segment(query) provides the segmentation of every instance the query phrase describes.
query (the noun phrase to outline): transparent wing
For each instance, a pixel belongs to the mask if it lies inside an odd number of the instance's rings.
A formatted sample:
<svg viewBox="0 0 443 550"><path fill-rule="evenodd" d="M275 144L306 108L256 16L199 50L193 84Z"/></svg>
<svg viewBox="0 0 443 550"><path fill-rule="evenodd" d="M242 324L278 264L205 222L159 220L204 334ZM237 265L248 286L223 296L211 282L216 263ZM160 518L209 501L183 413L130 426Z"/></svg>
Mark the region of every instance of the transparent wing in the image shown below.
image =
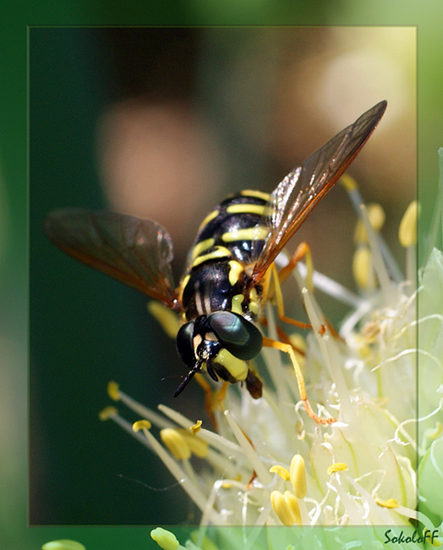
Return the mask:
<svg viewBox="0 0 443 550"><path fill-rule="evenodd" d="M152 220L142 220L133 216L101 211L95 212L82 209L66 209L51 212L44 221L44 230L50 240L61 249L78 260L132 287L172 308L176 303L177 296L174 287L171 265L173 255L171 238L164 228Z"/></svg>
<svg viewBox="0 0 443 550"><path fill-rule="evenodd" d="M314 207L333 186L353 160L370 136L381 118L387 106L387 101L382 101L363 114L352 124L340 132L289 174L281 182L270 196L269 214L265 222L269 227L269 233L264 247L256 264L252 275L254 284L262 278L272 263Z"/></svg>

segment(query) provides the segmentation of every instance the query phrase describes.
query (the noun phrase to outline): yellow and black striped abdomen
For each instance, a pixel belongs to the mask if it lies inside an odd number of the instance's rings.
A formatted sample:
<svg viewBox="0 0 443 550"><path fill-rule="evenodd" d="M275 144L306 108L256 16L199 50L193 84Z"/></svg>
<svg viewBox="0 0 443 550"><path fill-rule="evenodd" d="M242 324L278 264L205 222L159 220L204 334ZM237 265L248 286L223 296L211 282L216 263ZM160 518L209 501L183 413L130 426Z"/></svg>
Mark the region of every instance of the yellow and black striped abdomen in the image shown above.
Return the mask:
<svg viewBox="0 0 443 550"><path fill-rule="evenodd" d="M245 267L254 263L261 253L270 230L264 221L269 198L268 194L257 191L243 191L225 199L202 222L192 250L188 269L182 282L182 303L187 319L192 319L199 315L206 315L214 311L233 311L254 317L258 309L256 297L244 296L248 276L244 271Z"/></svg>
<svg viewBox="0 0 443 550"><path fill-rule="evenodd" d="M245 265L253 262L260 254L269 231L268 227L263 222L269 198L268 194L262 192L246 190L230 196L221 203L206 217L200 228L194 244L193 253L193 262L206 255L210 248L223 247L229 250L234 259Z"/></svg>

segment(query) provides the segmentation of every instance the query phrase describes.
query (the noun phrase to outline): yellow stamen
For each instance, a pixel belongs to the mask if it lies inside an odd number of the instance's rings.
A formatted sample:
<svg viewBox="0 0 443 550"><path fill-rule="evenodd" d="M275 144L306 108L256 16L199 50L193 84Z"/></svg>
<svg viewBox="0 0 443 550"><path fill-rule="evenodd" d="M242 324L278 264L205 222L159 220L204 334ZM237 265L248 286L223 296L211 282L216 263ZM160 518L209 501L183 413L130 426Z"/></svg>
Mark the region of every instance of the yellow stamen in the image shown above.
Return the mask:
<svg viewBox="0 0 443 550"><path fill-rule="evenodd" d="M346 191L350 192L354 191L359 188L358 187L356 181L348 174L346 173L341 176L339 183L343 185L345 187Z"/></svg>
<svg viewBox="0 0 443 550"><path fill-rule="evenodd" d="M176 460L185 460L190 458L191 452L188 444L185 439L177 430L167 428L160 431L160 436L163 442L168 449Z"/></svg>
<svg viewBox="0 0 443 550"><path fill-rule="evenodd" d="M306 479L305 462L302 456L297 454L292 457L290 468L290 478L293 488L295 496L299 499L303 499L306 495L307 491Z"/></svg>
<svg viewBox="0 0 443 550"><path fill-rule="evenodd" d="M346 464L342 463L335 463L328 467L327 471L328 475L331 475L336 472L340 471L344 471L348 470L348 468Z"/></svg>
<svg viewBox="0 0 443 550"><path fill-rule="evenodd" d="M163 550L175 550L179 547L179 543L177 539L173 533L162 528L158 527L149 533L151 537Z"/></svg>
<svg viewBox="0 0 443 550"><path fill-rule="evenodd" d="M359 246L356 250L354 255L352 269L353 267L353 274L356 282L359 287L366 290L373 288L375 284L372 265L372 255L369 249L365 246Z"/></svg>
<svg viewBox="0 0 443 550"><path fill-rule="evenodd" d="M301 525L301 516L297 498L291 492L287 491L283 494L279 491L273 491L270 496L271 504L273 509L283 524L287 526L296 524Z"/></svg>
<svg viewBox="0 0 443 550"><path fill-rule="evenodd" d="M86 550L84 545L76 541L65 539L67 540L57 540L46 543L42 546L42 550Z"/></svg>
<svg viewBox="0 0 443 550"><path fill-rule="evenodd" d="M112 400L117 401L119 401L120 397L119 392L119 384L113 381L108 382L107 391L108 395Z"/></svg>
<svg viewBox="0 0 443 550"><path fill-rule="evenodd" d="M406 248L407 247L415 245L417 240L417 221L419 213L419 206L417 201L413 201L408 207L400 223L398 236L401 245Z"/></svg>
<svg viewBox="0 0 443 550"><path fill-rule="evenodd" d="M288 470L282 466L278 465L273 465L269 470L269 472L278 474L283 480L288 481L289 481L290 477Z"/></svg>
<svg viewBox="0 0 443 550"><path fill-rule="evenodd" d="M374 231L380 231L384 223L385 219L385 214L383 208L378 204L371 204L367 206L367 212L370 224ZM366 230L363 222L360 218L356 225L354 236L354 242L357 244L364 244L368 242Z"/></svg>
<svg viewBox="0 0 443 550"><path fill-rule="evenodd" d="M145 429L149 430L151 427L151 423L147 420L140 420L133 423L132 427L135 433L136 432Z"/></svg>
<svg viewBox="0 0 443 550"><path fill-rule="evenodd" d="M391 498L391 499L384 500L377 498L375 500L376 504L382 507L391 509L399 507L399 502L395 499Z"/></svg>
<svg viewBox="0 0 443 550"><path fill-rule="evenodd" d="M153 300L147 303L147 308L149 312L156 320L160 325L168 337L175 338L179 329L180 325L179 319L177 315L170 309L165 306L159 302Z"/></svg>
<svg viewBox="0 0 443 550"><path fill-rule="evenodd" d="M190 427L191 432L195 435L200 431L202 425L202 421L200 420L198 420L194 425Z"/></svg>
<svg viewBox="0 0 443 550"><path fill-rule="evenodd" d="M191 434L188 430L182 429L178 429L177 432L182 436L189 447L190 451L196 456L203 458L207 456L209 447L208 443L199 437L194 434Z"/></svg>
<svg viewBox="0 0 443 550"><path fill-rule="evenodd" d="M99 419L103 421L107 420L113 416L115 416L118 412L116 408L111 406L109 406L100 411L99 414Z"/></svg>

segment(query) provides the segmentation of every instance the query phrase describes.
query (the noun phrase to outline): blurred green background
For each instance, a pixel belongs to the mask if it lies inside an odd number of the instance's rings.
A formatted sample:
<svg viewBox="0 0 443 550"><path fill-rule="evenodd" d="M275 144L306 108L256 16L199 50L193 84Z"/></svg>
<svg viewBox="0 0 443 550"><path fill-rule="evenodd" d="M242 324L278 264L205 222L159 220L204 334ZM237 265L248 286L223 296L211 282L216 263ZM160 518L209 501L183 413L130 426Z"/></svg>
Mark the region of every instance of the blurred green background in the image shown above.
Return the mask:
<svg viewBox="0 0 443 550"><path fill-rule="evenodd" d="M137 525L192 522L193 512L158 461L112 424L100 424L96 413L108 402L105 391L107 380L116 378L127 393L154 408L159 400L169 405L183 369L171 343L146 313L144 298L66 257L45 240L40 227L47 211L62 206L124 209L158 219L169 229L177 246L177 274L202 215L229 191L243 187L272 189L289 170L377 101L388 98L388 114L351 171L359 180L365 199L381 201L388 214L387 236L392 234L415 189L415 109L418 105L419 196L427 215L434 201L437 178L437 148L442 145L441 4L402 2L383 3L343 2L331 9L329 2L259 3L251 10L250 2L230 3L226 10L217 3L181 2L172 17L164 3L162 11L132 11L98 3L51 5L41 11L4 12L1 37L3 86L1 90L0 273L2 304L1 428L4 442L0 478L2 494L0 548L37 548L49 538L77 538L91 548L120 547L134 536L133 547L151 547L145 530L68 530L60 528L27 529L27 469L29 452L29 519L33 525ZM343 192L331 193L302 230L312 244L316 266L346 285L352 249L348 237L354 222ZM119 29L56 28L60 24L134 24L211 24L325 25L321 28ZM193 418L201 417L201 395L190 387L173 405ZM415 59L414 28L389 30L386 26L420 24ZM378 25L363 30L330 28L340 25ZM416 60L419 70L417 99L415 77ZM28 24L55 25L31 28L26 40ZM29 263L27 253L27 227L29 231Z"/></svg>

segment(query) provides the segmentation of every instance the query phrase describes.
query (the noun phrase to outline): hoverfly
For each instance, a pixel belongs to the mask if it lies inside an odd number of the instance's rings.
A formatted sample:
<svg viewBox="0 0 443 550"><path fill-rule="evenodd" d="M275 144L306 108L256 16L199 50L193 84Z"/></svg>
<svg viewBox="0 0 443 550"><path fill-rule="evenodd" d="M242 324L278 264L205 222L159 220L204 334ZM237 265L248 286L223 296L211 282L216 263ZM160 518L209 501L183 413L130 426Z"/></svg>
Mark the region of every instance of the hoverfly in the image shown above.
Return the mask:
<svg viewBox="0 0 443 550"><path fill-rule="evenodd" d="M269 278L274 261L314 207L334 185L367 141L386 109L387 101L382 101L363 114L352 124L340 132L284 178L271 194L247 190L230 196L222 202L203 220L189 255L188 264L179 285L175 286L171 270L172 242L166 230L154 221L123 214L79 209L56 210L45 219L45 232L52 242L73 257L138 290L175 311L182 318L176 339L177 351L188 369L174 395L178 396L197 372L205 372L215 381L222 380L229 383L244 382L252 398L259 398L262 394L262 381L250 367L250 361L258 355L264 345L285 351L292 357L290 346L264 337L256 324L266 299L265 284ZM330 423L331 419L324 421L314 414L307 400L303 382L299 382L300 394L309 415L319 422ZM294 364L297 376L301 374Z"/></svg>

